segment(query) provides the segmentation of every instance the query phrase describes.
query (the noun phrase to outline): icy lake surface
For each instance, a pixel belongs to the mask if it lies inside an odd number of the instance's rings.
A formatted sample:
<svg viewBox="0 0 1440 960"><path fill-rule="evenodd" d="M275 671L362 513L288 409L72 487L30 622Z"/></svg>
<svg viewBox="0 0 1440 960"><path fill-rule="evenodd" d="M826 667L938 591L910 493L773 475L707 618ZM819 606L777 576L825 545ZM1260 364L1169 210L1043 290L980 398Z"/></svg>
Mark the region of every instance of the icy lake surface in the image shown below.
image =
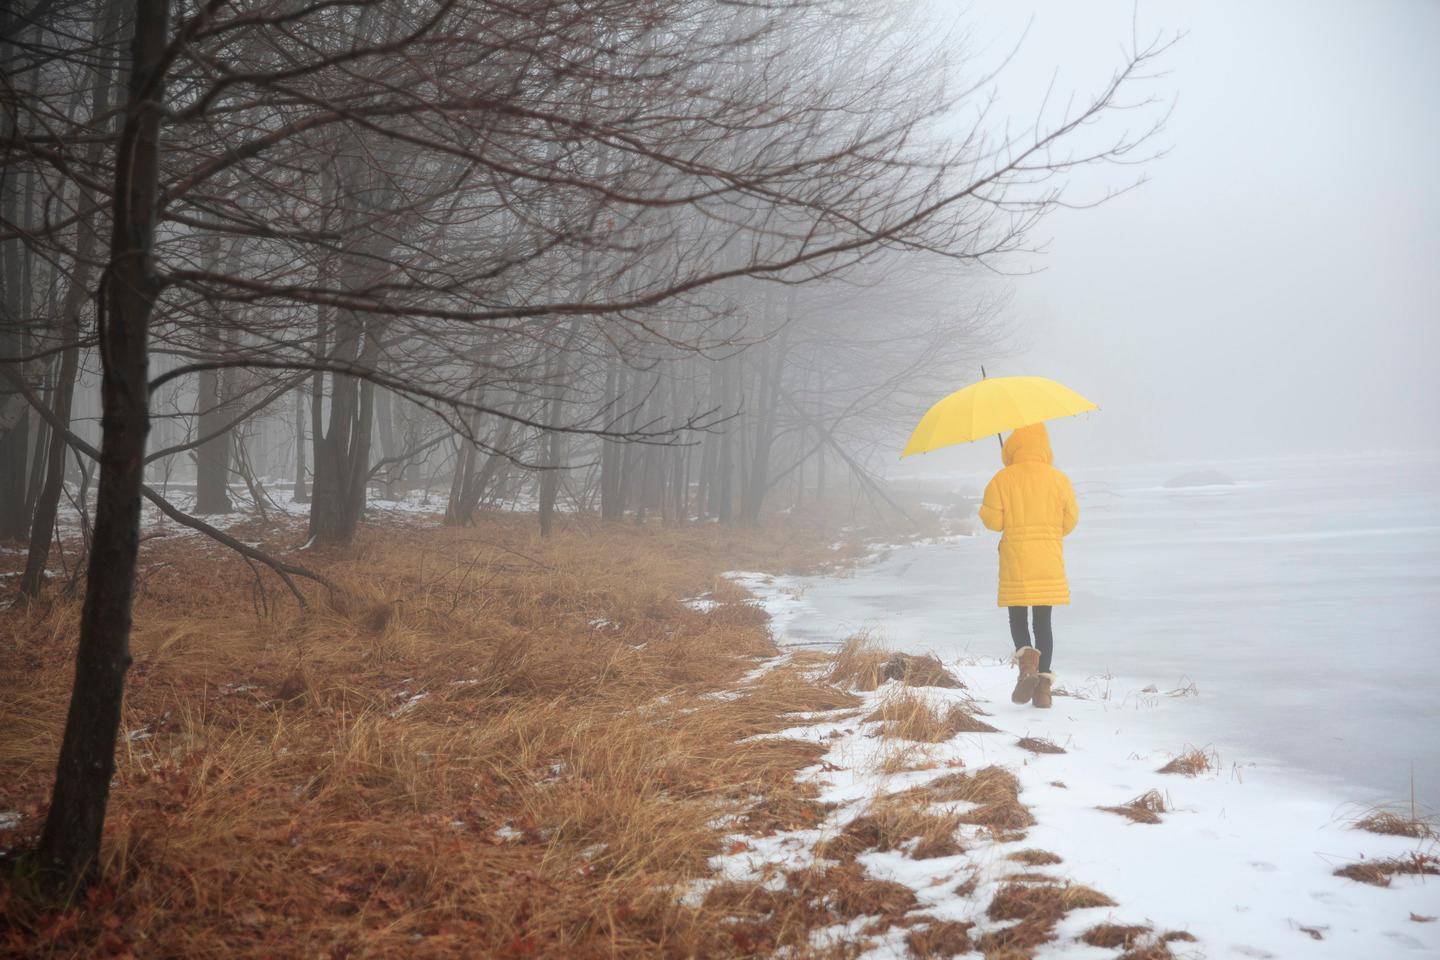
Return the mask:
<svg viewBox="0 0 1440 960"><path fill-rule="evenodd" d="M1082 510L1080 527L1065 545L1073 605L1055 611L1057 683L1096 693L1134 691L1153 682L1162 692L1192 682L1198 692L1181 710L1154 711L1155 739L1217 748L1222 760L1326 782L1329 796L1356 803L1409 800L1412 779L1420 803L1440 809L1440 487L1440 458L1396 455L1366 458L1153 465L1116 471L1072 471ZM972 538L898 548L847 578L795 580L776 627L787 642L832 641L868 628L897 648L934 651L943 658L1004 653L1009 644L1004 612L995 607L996 535L986 532ZM1195 471L1219 471L1235 483L1167 488L1167 480ZM988 476L944 478L955 490L978 492Z"/></svg>

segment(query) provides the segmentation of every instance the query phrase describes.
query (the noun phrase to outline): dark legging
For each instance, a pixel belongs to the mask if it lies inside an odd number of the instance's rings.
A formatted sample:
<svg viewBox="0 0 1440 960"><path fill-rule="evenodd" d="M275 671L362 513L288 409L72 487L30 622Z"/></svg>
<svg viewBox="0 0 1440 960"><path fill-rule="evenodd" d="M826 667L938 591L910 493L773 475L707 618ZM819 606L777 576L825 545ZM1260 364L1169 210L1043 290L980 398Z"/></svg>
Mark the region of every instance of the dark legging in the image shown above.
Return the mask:
<svg viewBox="0 0 1440 960"><path fill-rule="evenodd" d="M1032 608L1011 605L1008 609L1010 629L1014 646L1018 650L1031 644L1026 613L1028 609L1033 609L1034 646L1039 650L1041 657L1038 670L1042 672L1050 672L1053 652L1053 637L1051 623L1052 608L1048 606L1036 606Z"/></svg>

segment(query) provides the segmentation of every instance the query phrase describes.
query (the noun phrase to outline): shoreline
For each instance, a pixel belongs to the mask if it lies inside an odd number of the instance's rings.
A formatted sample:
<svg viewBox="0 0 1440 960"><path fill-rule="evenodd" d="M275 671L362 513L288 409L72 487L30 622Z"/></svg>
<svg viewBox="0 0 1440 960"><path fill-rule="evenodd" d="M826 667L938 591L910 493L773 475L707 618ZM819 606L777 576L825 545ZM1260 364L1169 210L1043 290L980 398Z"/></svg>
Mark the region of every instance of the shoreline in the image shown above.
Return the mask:
<svg viewBox="0 0 1440 960"><path fill-rule="evenodd" d="M1037 846L1061 861L1042 884L1091 883L1118 905L1078 909L1058 920L1044 949L1046 957L1115 956L1076 939L1105 924L1127 928L1147 952L1133 956L1275 957L1440 956L1440 932L1425 919L1440 907L1440 879L1422 876L1391 876L1389 888L1370 887L1334 874L1348 865L1411 858L1432 870L1437 864L1434 838L1388 838L1352 828L1337 805L1274 765L1252 771L1209 750L1209 768L1192 777L1156 772L1195 747L1177 741L1167 754L1142 745L1147 712L1182 712L1187 698L1152 689L1123 690L1120 707L1112 699L1057 696L1050 712L1007 702L1013 671L1003 659L979 658L941 661L969 688L963 694L886 682L867 694L863 711L875 711L890 698L920 692L939 710L951 702L966 702L998 730L990 733L963 733L938 744L905 746L917 754L913 769L865 773L886 738L873 725L797 727L780 736L814 736L831 745L818 770L804 773L823 785L821 798L842 805L827 828L841 833L868 808L928 780L943 779L946 770L1001 766L1020 779L1019 799L1038 820L1022 840L961 831L967 853L953 860L908 860L903 851L871 852L859 860L881 880L905 883L932 915L969 926L971 939L1003 930L984 906L1021 873L1007 857ZM777 644L786 647L784 631L799 578L768 578L743 573L736 578L775 616ZM1120 806L1158 790L1158 822L1134 822L1098 808ZM866 957L906 956L904 938L892 936ZM1034 753L1017 744L1032 736L1064 753ZM975 883L966 897L956 894L947 884L966 872ZM1199 943L1159 939L1175 929L1194 934ZM717 866L734 874L745 864L728 859Z"/></svg>

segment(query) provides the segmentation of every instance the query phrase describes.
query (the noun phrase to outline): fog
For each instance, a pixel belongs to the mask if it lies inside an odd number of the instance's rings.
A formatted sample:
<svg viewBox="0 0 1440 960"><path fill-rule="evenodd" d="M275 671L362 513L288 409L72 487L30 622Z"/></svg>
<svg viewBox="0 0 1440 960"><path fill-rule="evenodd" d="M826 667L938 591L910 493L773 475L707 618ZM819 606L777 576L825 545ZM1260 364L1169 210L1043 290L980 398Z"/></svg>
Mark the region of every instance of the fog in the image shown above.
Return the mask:
<svg viewBox="0 0 1440 960"><path fill-rule="evenodd" d="M1008 260L1009 279L1011 352L991 362L990 372L1052 375L1097 401L1101 412L1051 427L1058 458L1075 465L1397 450L1437 450L1440 389L1433 375L1440 290L1440 184L1433 172L1440 146L1440 64L1432 45L1440 33L1440 5L1429 3L1155 3L1052 4L991 0L966 7L974 45L997 65L1015 51L996 81L1005 114L1024 117L1040 104L1053 80L1052 100L1097 89L1115 68L1131 35L1182 34L1164 59L1165 74L1149 86L1173 108L1159 141L1165 156L1142 167L1083 168L1070 179L1092 199L1143 174L1149 182L1096 208L1059 211L1039 228L1040 254ZM971 467L994 451L964 448L924 457L922 468ZM936 4L933 16L941 23L958 14L954 5Z"/></svg>
<svg viewBox="0 0 1440 960"><path fill-rule="evenodd" d="M1418 679L1440 671L1440 389L1433 383L1440 254L1440 4L878 0L512 0L504 4L442 0L9 0L0 6L0 946L5 955L127 955L142 941L178 955L577 956L1058 956L1107 945L1132 956L1371 957L1440 949L1435 903L1440 703ZM979 441L899 460L926 408L983 374L1052 376L1097 401L1100 410L1051 424L1059 474L1033 430L1000 474L992 432L1046 420L1036 395L1002 397Z"/></svg>

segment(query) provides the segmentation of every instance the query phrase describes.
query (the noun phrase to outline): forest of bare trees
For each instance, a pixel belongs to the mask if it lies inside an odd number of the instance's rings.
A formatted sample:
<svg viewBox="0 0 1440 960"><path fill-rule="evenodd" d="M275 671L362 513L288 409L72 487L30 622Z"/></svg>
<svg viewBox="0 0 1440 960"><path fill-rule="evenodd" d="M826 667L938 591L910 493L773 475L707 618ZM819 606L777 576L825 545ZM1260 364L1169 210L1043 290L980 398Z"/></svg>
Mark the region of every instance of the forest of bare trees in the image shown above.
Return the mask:
<svg viewBox="0 0 1440 960"><path fill-rule="evenodd" d="M758 524L763 514L838 495L884 503L875 465L895 452L896 427L994 348L1002 291L987 279L1065 197L1066 173L1081 165L1132 160L1154 131L1125 124L1160 47L1137 45L1104 88L1027 122L1003 122L989 111L988 84L958 38L919 37L904 9L848 0L783 0L773 3L515 0L239 0L14 0L0 15L0 191L0 538L29 550L19 593L83 589L78 671L39 861L72 884L93 864L105 813L122 692L143 504L222 541L288 584L302 604L307 570L227 535L214 514L304 512L311 544L347 545L373 505L422 497L453 526L484 523L487 508L534 509L543 535L577 511L615 522Z"/></svg>

